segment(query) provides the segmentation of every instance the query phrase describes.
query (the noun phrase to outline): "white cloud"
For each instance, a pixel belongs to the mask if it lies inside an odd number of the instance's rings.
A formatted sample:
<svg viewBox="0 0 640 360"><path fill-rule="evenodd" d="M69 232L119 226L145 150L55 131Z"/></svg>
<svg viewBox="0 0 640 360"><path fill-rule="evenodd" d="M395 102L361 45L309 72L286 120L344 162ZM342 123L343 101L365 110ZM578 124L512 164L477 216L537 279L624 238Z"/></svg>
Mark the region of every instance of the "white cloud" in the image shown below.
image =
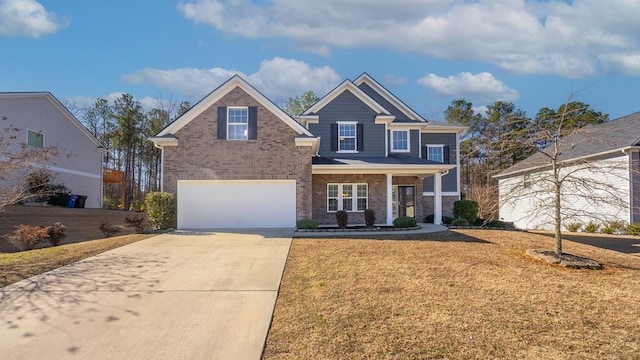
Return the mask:
<svg viewBox="0 0 640 360"><path fill-rule="evenodd" d="M601 56L600 59L604 64L607 69L616 69L621 72L628 75L635 76L640 76L640 52L635 53L623 54L606 54Z"/></svg>
<svg viewBox="0 0 640 360"><path fill-rule="evenodd" d="M262 61L257 72L250 74L246 74L235 70L219 68L206 69L190 68L185 68L165 70L159 69L145 69L123 76L124 81L134 84L148 83L163 89L180 92L188 98L199 99L236 74L240 75L249 81L254 86L269 98L273 100L284 99L294 96L298 96L308 90L312 90L317 94L324 94L338 84L341 78L331 67L312 67L307 63L293 59L276 58Z"/></svg>
<svg viewBox="0 0 640 360"><path fill-rule="evenodd" d="M494 64L513 72L528 74L556 74L571 78L578 78L593 75L603 66L602 55L613 53L629 56L640 51L640 42L636 40L640 27L637 15L640 11L640 5L637 1L621 0L575 0L569 3L561 0L538 1L518 0L495 1L491 0L395 0L362 0L346 2L342 0L274 0L267 2L253 0L187 0L179 3L177 9L188 19L200 24L206 24L229 34L249 38L289 38L298 48L318 54L329 55L332 48L377 47L420 53L445 59L483 61ZM613 70L627 71L622 63L608 62Z"/></svg>
<svg viewBox="0 0 640 360"><path fill-rule="evenodd" d="M517 91L509 88L501 81L496 79L491 73L485 72L474 74L467 72L463 72L455 76L441 77L434 74L429 74L418 80L418 84L422 85L431 89L437 94L443 96L455 99L465 99L469 101L476 102L515 101L519 96Z"/></svg>
<svg viewBox="0 0 640 360"><path fill-rule="evenodd" d="M66 21L60 20L54 15L48 12L38 1L32 0L0 0L0 35L7 36L22 36L38 38L44 35L55 33L58 29L67 25Z"/></svg>
<svg viewBox="0 0 640 360"><path fill-rule="evenodd" d="M80 116L82 112L81 110L85 108L92 107L98 99L98 97L80 96L64 98L63 102L67 107L76 109L79 113L75 116ZM148 111L154 108L162 107L163 103L165 103L166 99L155 98L146 96L148 97L134 97L134 99L140 103L145 111ZM113 104L115 100L121 97L124 92L112 92L100 97L101 98L107 100L109 104Z"/></svg>

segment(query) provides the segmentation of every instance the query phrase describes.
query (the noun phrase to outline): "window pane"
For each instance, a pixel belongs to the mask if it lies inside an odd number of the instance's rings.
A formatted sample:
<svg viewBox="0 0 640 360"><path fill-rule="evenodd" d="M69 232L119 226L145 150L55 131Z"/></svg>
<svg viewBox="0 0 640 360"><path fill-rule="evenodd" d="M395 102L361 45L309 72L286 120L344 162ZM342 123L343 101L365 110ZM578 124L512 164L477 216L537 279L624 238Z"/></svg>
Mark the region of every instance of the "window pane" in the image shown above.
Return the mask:
<svg viewBox="0 0 640 360"><path fill-rule="evenodd" d="M339 124L339 136L348 136L352 137L356 135L356 128L355 124Z"/></svg>
<svg viewBox="0 0 640 360"><path fill-rule="evenodd" d="M328 211L337 211L338 209L338 199L332 198L333 199L328 199Z"/></svg>
<svg viewBox="0 0 640 360"><path fill-rule="evenodd" d="M248 122L248 108L229 108L228 111L228 123L233 124L247 124Z"/></svg>
<svg viewBox="0 0 640 360"><path fill-rule="evenodd" d="M354 138L341 138L340 141L340 145L339 149L342 150L355 150L356 148L356 139Z"/></svg>
<svg viewBox="0 0 640 360"><path fill-rule="evenodd" d="M338 185L336 184L331 184L333 185L328 185L328 197L338 197Z"/></svg>
<svg viewBox="0 0 640 360"><path fill-rule="evenodd" d="M361 184L357 185L357 197L367 197L367 185L365 184Z"/></svg>
<svg viewBox="0 0 640 360"><path fill-rule="evenodd" d="M352 203L353 203L351 198L343 198L343 209L341 210L348 211L352 211Z"/></svg>
<svg viewBox="0 0 640 360"><path fill-rule="evenodd" d="M366 208L367 210L367 199L365 198L358 198L357 201L357 210L360 211L364 211Z"/></svg>
<svg viewBox="0 0 640 360"><path fill-rule="evenodd" d="M44 136L42 133L39 133L34 131L28 130L28 145L30 146L39 148L43 148L43 144Z"/></svg>
<svg viewBox="0 0 640 360"><path fill-rule="evenodd" d="M248 138L248 127L245 123L244 125L239 125L229 124L228 133L228 139L231 140L247 140Z"/></svg>
<svg viewBox="0 0 640 360"><path fill-rule="evenodd" d="M351 198L353 195L353 186L349 184L344 184L343 187L342 196L346 198Z"/></svg>
<svg viewBox="0 0 640 360"><path fill-rule="evenodd" d="M443 148L438 146L429 146L427 149L428 160L436 161L437 162L443 162Z"/></svg>
<svg viewBox="0 0 640 360"><path fill-rule="evenodd" d="M393 131L392 134L392 141L393 141L392 145L394 150L408 150L408 139L407 132L405 131Z"/></svg>

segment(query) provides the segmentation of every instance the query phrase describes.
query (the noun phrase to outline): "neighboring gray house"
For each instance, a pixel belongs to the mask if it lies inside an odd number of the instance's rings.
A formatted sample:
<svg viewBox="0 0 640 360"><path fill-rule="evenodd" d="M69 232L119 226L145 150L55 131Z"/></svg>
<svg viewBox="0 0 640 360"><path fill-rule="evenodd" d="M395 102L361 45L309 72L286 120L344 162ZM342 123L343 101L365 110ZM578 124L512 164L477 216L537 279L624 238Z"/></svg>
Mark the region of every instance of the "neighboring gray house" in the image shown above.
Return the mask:
<svg viewBox="0 0 640 360"><path fill-rule="evenodd" d="M572 222L587 223L591 221L601 224L614 220L621 220L627 222L640 222L640 169L638 164L640 149L640 111L602 124L588 126L562 140L559 147L560 151L561 174L566 180L561 197L563 220L565 226ZM500 218L505 221L512 221L518 228L529 229L553 229L553 192L548 161L543 154L537 153L494 176L499 181L500 205Z"/></svg>
<svg viewBox="0 0 640 360"><path fill-rule="evenodd" d="M102 204L102 157L105 151L101 143L49 92L16 92L12 93L0 93L0 118L6 117L5 121L0 122L0 129L11 125L19 129L14 146L19 146L23 144L34 147L43 147L54 145L60 149L58 156L43 165L56 175L52 183L63 183L75 194L87 196L85 207L100 208Z"/></svg>
<svg viewBox="0 0 640 360"><path fill-rule="evenodd" d="M414 216L421 222L425 215L433 214L435 223L440 223L443 214L452 214L452 202L459 199L459 137L464 128L428 122L369 76L364 73L354 81L346 80L321 99L297 119L293 119L238 75L234 76L151 139L162 151L163 190L178 195L178 228L254 227L294 226L297 219L314 219L323 224L335 224L335 211L347 210L350 224L364 224L364 209L374 209L379 224L390 224L397 216Z"/></svg>

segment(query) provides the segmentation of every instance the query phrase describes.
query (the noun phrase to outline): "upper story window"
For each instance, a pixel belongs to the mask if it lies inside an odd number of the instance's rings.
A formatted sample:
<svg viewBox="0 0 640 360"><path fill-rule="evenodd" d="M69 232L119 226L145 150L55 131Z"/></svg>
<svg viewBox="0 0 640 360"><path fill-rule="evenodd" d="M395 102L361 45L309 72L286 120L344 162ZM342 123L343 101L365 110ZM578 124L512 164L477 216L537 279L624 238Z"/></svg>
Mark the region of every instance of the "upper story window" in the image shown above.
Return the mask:
<svg viewBox="0 0 640 360"><path fill-rule="evenodd" d="M248 140L249 118L248 107L227 107L227 127L228 125L227 134L227 140Z"/></svg>
<svg viewBox="0 0 640 360"><path fill-rule="evenodd" d="M427 145L427 160L444 163L444 145Z"/></svg>
<svg viewBox="0 0 640 360"><path fill-rule="evenodd" d="M45 147L44 146L44 135L43 133L30 130L27 130L27 144L32 147L41 148Z"/></svg>
<svg viewBox="0 0 640 360"><path fill-rule="evenodd" d="M353 152L357 151L357 127L355 121L351 123L338 123L338 151L342 151L346 152L353 151Z"/></svg>
<svg viewBox="0 0 640 360"><path fill-rule="evenodd" d="M391 151L398 152L410 152L409 141L409 130L393 130L391 133Z"/></svg>

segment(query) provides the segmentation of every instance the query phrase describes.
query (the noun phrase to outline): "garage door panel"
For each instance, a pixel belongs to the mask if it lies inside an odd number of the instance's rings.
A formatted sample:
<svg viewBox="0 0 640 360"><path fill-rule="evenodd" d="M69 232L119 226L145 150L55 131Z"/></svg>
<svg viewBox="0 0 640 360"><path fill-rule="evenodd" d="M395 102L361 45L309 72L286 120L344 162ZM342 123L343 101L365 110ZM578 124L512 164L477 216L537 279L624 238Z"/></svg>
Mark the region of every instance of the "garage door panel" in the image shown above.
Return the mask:
<svg viewBox="0 0 640 360"><path fill-rule="evenodd" d="M296 185L294 180L246 180L244 181L178 181L178 227L182 229L231 228L284 227L295 227L296 191Z"/></svg>

